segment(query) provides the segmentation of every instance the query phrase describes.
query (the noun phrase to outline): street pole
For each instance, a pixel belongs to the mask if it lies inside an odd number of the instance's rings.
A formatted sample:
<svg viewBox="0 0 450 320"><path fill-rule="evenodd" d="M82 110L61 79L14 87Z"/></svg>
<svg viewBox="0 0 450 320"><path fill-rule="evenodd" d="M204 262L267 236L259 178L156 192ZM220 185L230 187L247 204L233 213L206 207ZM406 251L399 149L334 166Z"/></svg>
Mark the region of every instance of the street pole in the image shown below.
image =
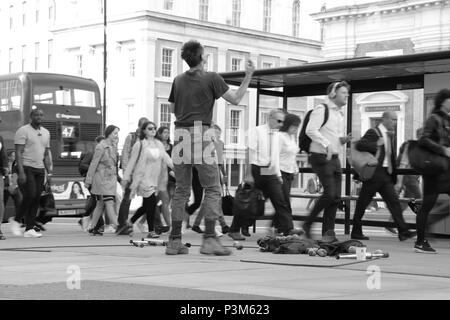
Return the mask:
<svg viewBox="0 0 450 320"><path fill-rule="evenodd" d="M106 95L107 73L107 0L103 0L104 6L103 4L104 26L104 47L103 58L104 56L103 75L104 84L103 93L103 101L102 120L102 126L101 131L103 135L106 125Z"/></svg>

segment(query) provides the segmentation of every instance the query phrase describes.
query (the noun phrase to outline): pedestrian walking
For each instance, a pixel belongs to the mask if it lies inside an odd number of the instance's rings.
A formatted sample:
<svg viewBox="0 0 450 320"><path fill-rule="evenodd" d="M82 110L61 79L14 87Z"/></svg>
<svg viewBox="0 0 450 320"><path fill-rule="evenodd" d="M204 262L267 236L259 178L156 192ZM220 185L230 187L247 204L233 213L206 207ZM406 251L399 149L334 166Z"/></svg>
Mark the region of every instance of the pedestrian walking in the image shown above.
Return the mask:
<svg viewBox="0 0 450 320"><path fill-rule="evenodd" d="M11 223L12 233L19 236L22 234L20 227L22 218L24 219L25 227L24 237L37 238L43 235L35 230L36 215L39 208L39 203L44 184L45 176L47 171L47 182L51 183L53 165L50 147L50 132L42 126L42 122L44 115L43 111L39 109L33 109L30 114L30 123L19 128L16 133L14 138L16 150L18 177L18 182L23 198L19 212Z"/></svg>
<svg viewBox="0 0 450 320"><path fill-rule="evenodd" d="M224 153L224 143L221 139L221 129L216 123L210 127L215 130L214 149L215 155L217 158L218 167L219 167L220 184L223 185L227 183L227 175L225 169L223 153ZM194 192L195 204L199 201L197 208L200 207L201 202L203 197L203 189L201 186L197 170L193 167L193 180L192 185ZM227 225L220 205L220 210L218 220L221 227L221 234L215 233L220 236L229 232L230 227ZM197 216L193 223L192 230L198 233L205 233L200 227L200 223L204 217L204 211L200 211ZM187 212L192 214L196 210L192 211L192 206L190 206Z"/></svg>
<svg viewBox="0 0 450 320"><path fill-rule="evenodd" d="M22 197L18 184L18 176L15 152L14 150L10 150L7 154L8 154L8 171L9 173L7 177L5 177L4 198L4 206L6 207L8 201L11 196L14 202L15 211L15 215L17 214L20 208ZM15 217L10 217L9 222L13 221Z"/></svg>
<svg viewBox="0 0 450 320"><path fill-rule="evenodd" d="M97 204L96 197L91 194L87 197L85 207L85 212L83 217L78 221L83 231L88 231L89 223L92 218L92 214ZM89 171L89 167L92 161L94 154L94 150L92 149L86 152L81 158L79 164L79 171L82 177L86 178L87 172ZM98 221L96 229L100 231L104 230L104 224L103 216L101 216ZM106 138L103 136L97 136L95 139L95 146L99 144L99 143ZM91 193L90 189L87 190Z"/></svg>
<svg viewBox="0 0 450 320"><path fill-rule="evenodd" d="M97 144L85 181L85 187L91 191L91 196L96 198L96 206L93 212L88 231L92 235L103 235L97 225L98 220L103 215L104 210L109 219L109 223L116 226L117 217L116 215L115 202L118 177L118 157L117 148L119 128L113 125L109 125L105 130L105 139Z"/></svg>
<svg viewBox="0 0 450 320"><path fill-rule="evenodd" d="M132 233L132 226L128 225L127 223L129 212L131 202L130 195L131 190L127 187L126 187L123 194L123 198L120 205L118 216L118 226L116 231L117 235L128 235ZM122 151L121 164L121 168L123 173L126 171L133 147L138 140L140 135L140 129L144 123L150 121L145 117L141 117L138 122L138 127L135 132L129 133L125 141L124 146Z"/></svg>
<svg viewBox="0 0 450 320"><path fill-rule="evenodd" d="M1 170L0 181L0 240L4 240L6 239L1 230L1 225L3 221L5 209L4 198L4 193L5 187L4 182L7 178L9 174L8 159L8 158L5 145L2 136L0 136L0 166ZM1 124L1 120L0 118L0 122Z"/></svg>
<svg viewBox="0 0 450 320"><path fill-rule="evenodd" d="M217 164L208 153L204 156L203 151L213 145L211 137L215 135L210 130L215 100L222 97L233 105L238 104L245 94L254 71L254 63L249 60L246 64L246 75L240 87L236 90L231 90L220 75L214 72L205 72L204 67L204 47L198 42L193 40L183 44L181 56L191 69L177 76L172 85L169 101L176 118L175 127L175 143L172 155L174 162L176 181L176 189L172 204L172 228L166 252L167 255L188 254L188 248L181 243L182 233L182 223L185 211L185 206L190 196L192 181L192 167L196 168L198 172L200 181L205 193L200 211L205 211L205 231L200 253L204 254L225 255L231 254L230 250L222 246L215 234L215 227L216 221L219 216L221 195Z"/></svg>
<svg viewBox="0 0 450 320"><path fill-rule="evenodd" d="M279 137L280 139L279 143L280 153L280 167L283 183L283 192L292 215L290 199L291 186L296 174L298 174L299 170L296 158L299 151L298 142L298 131L301 121L301 120L296 114L287 114L283 124L279 131L280 131Z"/></svg>
<svg viewBox="0 0 450 320"><path fill-rule="evenodd" d="M173 164L171 159L164 149L162 142L155 138L156 132L156 126L153 122L147 121L142 125L139 138L133 147L131 156L122 183L124 190L127 186L130 190L130 197L132 198L136 195L143 197L143 207L147 216L147 220L149 233L147 237L151 238L155 238L159 237L154 228L155 211L157 202L157 194L161 191L167 188L167 166L173 169ZM130 225L134 224L141 215L141 213L135 213L128 223Z"/></svg>
<svg viewBox="0 0 450 320"><path fill-rule="evenodd" d="M310 238L310 229L316 218L323 210L322 236L328 235L332 240L336 240L334 231L336 214L341 198L342 170L339 156L342 150L342 146L351 141L351 134L345 136L344 130L345 124L342 108L346 105L348 100L350 87L346 81L331 83L327 89L327 97L326 102L315 107L310 116L305 132L311 140L309 152L309 160L313 171L318 177L324 191L315 204L303 226L306 236Z"/></svg>
<svg viewBox="0 0 450 320"><path fill-rule="evenodd" d="M274 109L270 111L268 121L266 124L258 126L250 130L248 134L248 147L247 154L248 164L245 177L244 182L252 185L263 192L266 199L269 198L275 210L275 214L273 218L273 225L276 226L278 233L282 233L284 236L297 234L299 235L303 234L303 230L294 229L292 216L290 207L283 192L283 181L280 166L279 130L283 125L285 118L285 112L281 109ZM243 240L239 230L241 226L240 217L234 216L233 221L228 234L233 240Z"/></svg>
<svg viewBox="0 0 450 320"><path fill-rule="evenodd" d="M369 240L369 237L365 236L362 231L362 220L365 210L372 200L375 194L378 192L386 204L398 228L398 237L401 242L415 236L416 233L409 230L404 220L398 195L394 187L397 181L396 149L394 142L394 130L396 123L396 113L387 111L382 114L382 122L374 129L369 129L361 139L356 143L355 148L359 151L364 151L369 152L378 158L378 165L371 179L362 182L362 187L356 205L353 221L353 226L351 234L351 239L362 240Z"/></svg>
<svg viewBox="0 0 450 320"><path fill-rule="evenodd" d="M424 127L423 134L419 139L419 145L437 155L450 158L450 90L442 89L436 96L434 102L434 108L425 123ZM426 228L427 224L433 224L446 217L448 214L433 217L433 221L429 221L429 213L436 203L439 194L445 193L450 195L450 170L430 175L423 175L423 203L416 217L417 233L417 240L414 247L415 252L422 253L436 253L436 250L431 247L426 237Z"/></svg>

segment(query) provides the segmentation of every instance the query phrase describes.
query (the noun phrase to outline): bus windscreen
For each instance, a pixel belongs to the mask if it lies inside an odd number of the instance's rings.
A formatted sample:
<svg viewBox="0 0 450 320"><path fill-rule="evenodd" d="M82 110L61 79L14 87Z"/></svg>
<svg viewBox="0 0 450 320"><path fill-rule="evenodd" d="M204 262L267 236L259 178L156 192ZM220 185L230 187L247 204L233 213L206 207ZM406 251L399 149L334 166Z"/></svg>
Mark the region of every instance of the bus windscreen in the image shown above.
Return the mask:
<svg viewBox="0 0 450 320"><path fill-rule="evenodd" d="M19 80L8 80L0 81L0 112L6 112L11 111L20 110L22 101L22 86Z"/></svg>
<svg viewBox="0 0 450 320"><path fill-rule="evenodd" d="M51 86L47 85L43 86L39 85L35 85L33 89L33 95L34 103L38 104L57 105L80 107L87 107L96 108L96 102L95 91L91 91L89 90L76 88L68 86L66 87L61 85L59 86Z"/></svg>

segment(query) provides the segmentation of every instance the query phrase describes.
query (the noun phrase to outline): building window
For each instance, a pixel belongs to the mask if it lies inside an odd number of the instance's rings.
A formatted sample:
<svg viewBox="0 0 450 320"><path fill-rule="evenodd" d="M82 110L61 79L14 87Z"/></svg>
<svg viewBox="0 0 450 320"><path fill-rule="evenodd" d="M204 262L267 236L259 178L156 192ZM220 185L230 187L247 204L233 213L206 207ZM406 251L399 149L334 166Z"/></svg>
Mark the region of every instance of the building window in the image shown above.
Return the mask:
<svg viewBox="0 0 450 320"><path fill-rule="evenodd" d="M205 54L203 55L204 65L204 71L210 71L210 54Z"/></svg>
<svg viewBox="0 0 450 320"><path fill-rule="evenodd" d="M232 7L232 25L236 27L240 27L241 8L241 0L233 0Z"/></svg>
<svg viewBox="0 0 450 320"><path fill-rule="evenodd" d="M41 43L37 42L35 44L35 56L34 67L35 71L38 71L39 67L40 50L40 44Z"/></svg>
<svg viewBox="0 0 450 320"><path fill-rule="evenodd" d="M83 55L81 54L77 54L76 57L75 62L76 60L76 74L80 76L84 75L83 74Z"/></svg>
<svg viewBox="0 0 450 320"><path fill-rule="evenodd" d="M242 59L238 58L232 58L231 65L231 71L237 71L241 70L241 65Z"/></svg>
<svg viewBox="0 0 450 320"><path fill-rule="evenodd" d="M273 67L273 63L267 62L263 62L262 64L262 68L265 69L269 69Z"/></svg>
<svg viewBox="0 0 450 320"><path fill-rule="evenodd" d="M292 16L293 37L299 37L300 21L300 2L299 0L295 0L293 3L293 6L292 11L293 9Z"/></svg>
<svg viewBox="0 0 450 320"><path fill-rule="evenodd" d="M53 54L53 40L48 40L48 51L47 64L49 71L52 68L53 64L52 58Z"/></svg>
<svg viewBox="0 0 450 320"><path fill-rule="evenodd" d="M56 11L55 2L54 0L50 0L49 2L48 11L48 17L50 21L51 21L56 19L55 9Z"/></svg>
<svg viewBox="0 0 450 320"><path fill-rule="evenodd" d="M131 77L135 77L136 57L136 49L134 48L129 48L128 51L129 56L128 57L129 75Z"/></svg>
<svg viewBox="0 0 450 320"><path fill-rule="evenodd" d="M22 2L22 25L25 26L26 24L26 1Z"/></svg>
<svg viewBox="0 0 450 320"><path fill-rule="evenodd" d="M35 15L35 22L37 23L39 22L40 14L40 1L38 0L36 0Z"/></svg>
<svg viewBox="0 0 450 320"><path fill-rule="evenodd" d="M172 77L173 55L174 49L163 48L162 51L162 77Z"/></svg>
<svg viewBox="0 0 450 320"><path fill-rule="evenodd" d="M9 48L9 73L12 73L14 70L14 64L13 66L14 62L14 50L13 48Z"/></svg>
<svg viewBox="0 0 450 320"><path fill-rule="evenodd" d="M230 110L230 118L229 129L230 134L229 143L232 144L238 144L239 142L240 125L241 121L241 110L232 110L234 109Z"/></svg>
<svg viewBox="0 0 450 320"><path fill-rule="evenodd" d="M264 0L263 23L263 31L266 32L270 32L271 16L271 14L272 0Z"/></svg>
<svg viewBox="0 0 450 320"><path fill-rule="evenodd" d="M173 0L164 0L164 9L167 10L173 10Z"/></svg>
<svg viewBox="0 0 450 320"><path fill-rule="evenodd" d="M257 125L263 125L267 123L269 118L269 112L261 112L260 115L259 124Z"/></svg>
<svg viewBox="0 0 450 320"><path fill-rule="evenodd" d="M98 6L100 14L102 14L103 16L104 12L104 0L98 0Z"/></svg>
<svg viewBox="0 0 450 320"><path fill-rule="evenodd" d="M199 19L203 21L207 21L208 20L208 16L209 0L199 0Z"/></svg>
<svg viewBox="0 0 450 320"><path fill-rule="evenodd" d="M161 103L160 108L160 118L159 125L162 126L169 128L171 127L171 118L170 103Z"/></svg>
<svg viewBox="0 0 450 320"><path fill-rule="evenodd" d="M22 57L21 68L22 72L25 71L26 65L26 45L23 45L22 48Z"/></svg>
<svg viewBox="0 0 450 320"><path fill-rule="evenodd" d="M9 24L11 30L13 27L13 14L14 9L12 5L10 5L9 10Z"/></svg>

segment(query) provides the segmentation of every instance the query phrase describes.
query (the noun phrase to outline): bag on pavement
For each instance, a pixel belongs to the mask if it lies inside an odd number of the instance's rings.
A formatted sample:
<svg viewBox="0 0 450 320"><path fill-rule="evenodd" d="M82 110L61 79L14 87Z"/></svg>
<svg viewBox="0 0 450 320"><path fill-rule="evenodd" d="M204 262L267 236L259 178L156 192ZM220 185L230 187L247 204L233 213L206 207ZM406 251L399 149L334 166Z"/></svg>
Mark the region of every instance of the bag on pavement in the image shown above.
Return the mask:
<svg viewBox="0 0 450 320"><path fill-rule="evenodd" d="M262 191L256 188L252 185L245 183L241 183L238 187L235 196L233 206L233 211L235 215L238 214L244 217L255 219L260 216L264 215L265 198Z"/></svg>

